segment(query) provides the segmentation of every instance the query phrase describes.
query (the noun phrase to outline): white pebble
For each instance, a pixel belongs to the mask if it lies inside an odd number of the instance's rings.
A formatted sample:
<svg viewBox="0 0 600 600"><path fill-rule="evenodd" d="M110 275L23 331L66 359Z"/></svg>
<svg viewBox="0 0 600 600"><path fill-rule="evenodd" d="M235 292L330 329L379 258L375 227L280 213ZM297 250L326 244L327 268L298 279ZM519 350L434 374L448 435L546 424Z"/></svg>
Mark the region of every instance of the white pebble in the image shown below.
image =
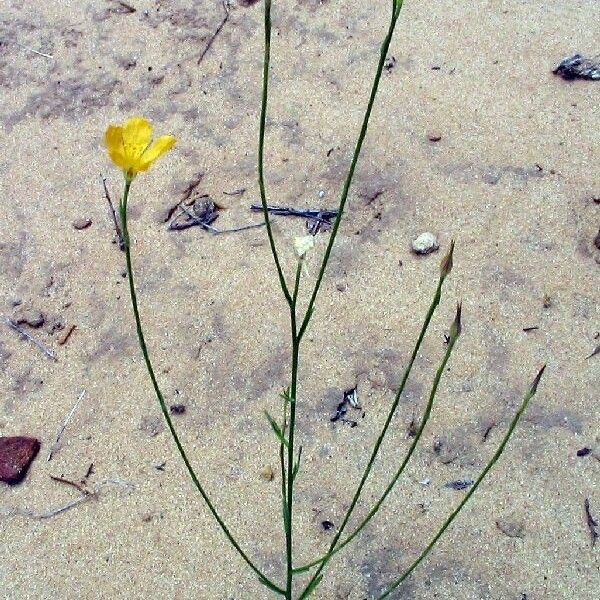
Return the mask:
<svg viewBox="0 0 600 600"><path fill-rule="evenodd" d="M433 234L429 232L425 232L418 236L412 243L412 248L415 253L421 255L425 255L433 252L439 249L439 244L436 238Z"/></svg>

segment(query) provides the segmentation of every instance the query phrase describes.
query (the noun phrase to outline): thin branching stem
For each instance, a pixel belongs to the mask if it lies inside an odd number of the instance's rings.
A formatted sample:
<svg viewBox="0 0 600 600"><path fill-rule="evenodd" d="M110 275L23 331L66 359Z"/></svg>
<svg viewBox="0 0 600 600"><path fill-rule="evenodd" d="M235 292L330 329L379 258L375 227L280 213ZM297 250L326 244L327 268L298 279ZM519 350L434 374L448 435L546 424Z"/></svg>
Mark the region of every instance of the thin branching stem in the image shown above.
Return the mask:
<svg viewBox="0 0 600 600"><path fill-rule="evenodd" d="M258 163L258 176L261 200L266 227L271 250L277 271L278 276L282 291L290 307L292 303L292 298L287 285L274 239L268 208L264 177L264 147L268 96L269 78L271 35L271 0L265 0L264 30L265 36L263 68L263 83L259 132Z"/></svg>
<svg viewBox="0 0 600 600"><path fill-rule="evenodd" d="M293 568L293 504L294 478L292 475L294 467L294 450L296 415L297 385L300 344L297 335L297 326L296 322L295 307L291 311L292 337L292 362L290 396L290 411L288 441L287 471L288 475L287 480L286 503L287 510L286 553L286 583L285 594L286 600L292 600L294 571Z"/></svg>
<svg viewBox="0 0 600 600"><path fill-rule="evenodd" d="M149 375L167 425L191 479L197 489L200 493L209 510L219 525L226 537L242 558L257 575L262 582L275 592L283 595L284 591L269 579L250 559L233 536L214 506L199 480L192 466L184 448L176 431L155 374L149 354L144 335L138 305L133 272L131 253L131 246L127 220L127 206L130 188L131 180L127 177L123 197L119 209L126 261L131 302L135 319L138 339Z"/></svg>
<svg viewBox="0 0 600 600"><path fill-rule="evenodd" d="M338 546L339 541L357 504L393 418L414 363L434 313L441 300L441 290L446 276L441 275L434 296L427 313L407 366L404 372L400 386L392 404L381 432L376 442L360 482L349 507L339 528L330 545L328 553L320 559L302 567L298 570L304 571L311 567L319 565L311 579L309 585L316 580L331 558L351 541L364 527L376 513L402 473L415 448L428 419L443 370L456 340L449 343L442 365L436 375L426 410L418 433L401 468L382 498L370 512L368 516L348 538Z"/></svg>
<svg viewBox="0 0 600 600"><path fill-rule="evenodd" d="M377 600L382 600L387 597L399 586L407 579L416 568L427 556L441 537L476 491L479 486L484 479L503 453L507 444L529 403L535 394L540 380L545 369L545 364L538 373L532 385L525 395L522 403L515 415L502 441L497 450L479 477L462 500L457 507L450 515L438 531L432 540L419 556L403 574L389 586L383 594Z"/></svg>
<svg viewBox="0 0 600 600"><path fill-rule="evenodd" d="M403 2L403 0L397 0L393 8L388 31L381 47L379 60L369 99L349 170L345 181L340 200L338 211L322 261L320 269L303 319L299 329L299 338L302 338L313 314L314 306L329 260L330 256L340 225L358 161L367 132L370 119L386 58Z"/></svg>
<svg viewBox="0 0 600 600"><path fill-rule="evenodd" d="M417 431L406 455L400 466L382 495L373 507L352 533L342 542L323 558L323 567L327 564L328 560L351 542L364 528L377 513L403 473L419 443L420 439L430 417L434 402L441 378L445 370L457 338L451 338L449 342L443 359L435 375L427 404L419 427Z"/></svg>

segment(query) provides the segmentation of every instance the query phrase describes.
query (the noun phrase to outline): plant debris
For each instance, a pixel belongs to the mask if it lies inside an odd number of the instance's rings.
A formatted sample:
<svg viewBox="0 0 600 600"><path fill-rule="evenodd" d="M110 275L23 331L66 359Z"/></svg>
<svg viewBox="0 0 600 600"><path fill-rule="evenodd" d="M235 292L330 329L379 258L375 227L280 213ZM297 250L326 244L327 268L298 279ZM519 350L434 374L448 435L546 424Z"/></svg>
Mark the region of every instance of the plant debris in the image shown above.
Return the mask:
<svg viewBox="0 0 600 600"><path fill-rule="evenodd" d="M346 418L349 406L356 410L362 410L358 398L357 389L355 386L354 388L344 391L342 400L337 406L335 415L329 421L334 422L341 421L351 426L349 427L356 427L358 423L356 421ZM363 411L362 415L363 419L365 414Z"/></svg>
<svg viewBox="0 0 600 600"><path fill-rule="evenodd" d="M530 326L528 327L524 327L522 330L522 331L527 333L528 332L534 331L539 329L539 326Z"/></svg>
<svg viewBox="0 0 600 600"><path fill-rule="evenodd" d="M200 65L205 56L208 52L212 46L215 40L222 30L225 25L228 21L230 17L230 4L229 0L223 0L222 4L225 13L224 16L212 35L208 40L198 59L197 64Z"/></svg>
<svg viewBox="0 0 600 600"><path fill-rule="evenodd" d="M27 325L35 329L42 327L45 322L45 315L40 311L26 305L21 305L14 315L13 322L19 325Z"/></svg>
<svg viewBox="0 0 600 600"><path fill-rule="evenodd" d="M67 342L76 328L76 324L72 324L67 328L65 329L63 333L58 340L58 344L62 346L63 345Z"/></svg>
<svg viewBox="0 0 600 600"><path fill-rule="evenodd" d="M569 57L564 58L553 71L554 74L558 75L567 80L572 80L577 78L593 80L600 80L600 64L597 60L597 56L592 59L588 59L577 53Z"/></svg>
<svg viewBox="0 0 600 600"><path fill-rule="evenodd" d="M595 347L595 349L585 358L588 359L589 359L599 354L600 354L600 345L599 345Z"/></svg>
<svg viewBox="0 0 600 600"><path fill-rule="evenodd" d="M86 390L83 390L77 399L75 403L68 414L63 424L59 430L56 437L55 441L51 447L47 457L47 461L50 461L55 453L57 452L60 447L60 443L63 435L68 424L73 416L75 411L86 394Z"/></svg>
<svg viewBox="0 0 600 600"><path fill-rule="evenodd" d="M100 173L100 177L103 188L105 198L107 201L115 230L116 238L120 250L123 251L125 250L125 244L123 234L121 230L120 224L106 183L106 178Z"/></svg>
<svg viewBox="0 0 600 600"><path fill-rule="evenodd" d="M314 208L304 209L271 205L267 205L267 211L275 215L282 216L287 216L298 217L306 219L306 225L312 235L320 231L324 231L330 228L332 224L332 220L337 216L337 209ZM264 211L262 205L253 204L250 207L251 211L260 212Z"/></svg>
<svg viewBox="0 0 600 600"><path fill-rule="evenodd" d="M214 234L232 233L265 226L264 222L257 223L229 229L218 229L211 224L219 217L219 211L225 208L213 201L207 194L203 194L187 204L185 199L173 208L173 212L179 207L179 211L172 219L169 225L169 230L174 231L180 231L194 226L198 226Z"/></svg>
<svg viewBox="0 0 600 600"><path fill-rule="evenodd" d="M91 489L85 488L65 479L52 477L55 480L76 487L82 495L78 498L58 507L45 512L37 512L16 508L8 509L0 508L0 515L16 515L30 517L30 518L43 520L54 517L80 505L81 504L93 498L97 498L102 490L106 487L111 486L120 486L128 489L131 491L136 487L131 483L118 479L107 479L98 484L95 488Z"/></svg>
<svg viewBox="0 0 600 600"><path fill-rule="evenodd" d="M185 413L186 411L186 406L183 404L174 404L170 406L170 413L176 415L181 415Z"/></svg>
<svg viewBox="0 0 600 600"><path fill-rule="evenodd" d="M584 501L584 508L586 516L586 521L590 532L592 548L595 547L596 542L599 536L598 527L598 523L593 517L591 513L590 505L588 497Z"/></svg>
<svg viewBox="0 0 600 600"><path fill-rule="evenodd" d="M173 230L177 231L186 229L197 225L205 228L213 223L219 217L218 213L223 207L217 205L206 193L196 198L192 203L187 206L182 203L178 206L180 208L180 212L176 214L169 224L169 230Z"/></svg>
<svg viewBox="0 0 600 600"><path fill-rule="evenodd" d="M0 481L10 484L16 484L24 479L31 464L39 452L41 444L38 439L24 436L13 436L11 437L0 437Z"/></svg>
<svg viewBox="0 0 600 600"><path fill-rule="evenodd" d="M21 335L23 338L28 340L39 348L47 357L56 362L58 360L56 354L51 350L28 333L21 328L17 323L10 319L5 319L6 324Z"/></svg>
<svg viewBox="0 0 600 600"><path fill-rule="evenodd" d="M444 487L458 491L463 490L469 487L474 484L474 480L470 479L466 479L464 480L457 480L451 481L445 484L444 483Z"/></svg>

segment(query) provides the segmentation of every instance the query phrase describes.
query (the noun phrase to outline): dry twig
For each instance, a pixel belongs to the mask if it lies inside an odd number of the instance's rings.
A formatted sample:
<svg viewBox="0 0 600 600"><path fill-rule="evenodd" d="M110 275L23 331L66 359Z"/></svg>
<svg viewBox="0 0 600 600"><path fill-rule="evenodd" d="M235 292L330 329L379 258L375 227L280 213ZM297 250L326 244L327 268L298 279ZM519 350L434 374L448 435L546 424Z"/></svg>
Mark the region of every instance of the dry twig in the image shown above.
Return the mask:
<svg viewBox="0 0 600 600"><path fill-rule="evenodd" d="M55 353L20 327L17 323L12 320L8 318L5 318L6 324L21 335L39 348L47 357L56 362L58 359Z"/></svg>
<svg viewBox="0 0 600 600"><path fill-rule="evenodd" d="M47 457L47 461L51 460L54 454L58 449L63 434L76 409L87 392L83 390L67 416L62 426L58 432L55 441L50 449Z"/></svg>

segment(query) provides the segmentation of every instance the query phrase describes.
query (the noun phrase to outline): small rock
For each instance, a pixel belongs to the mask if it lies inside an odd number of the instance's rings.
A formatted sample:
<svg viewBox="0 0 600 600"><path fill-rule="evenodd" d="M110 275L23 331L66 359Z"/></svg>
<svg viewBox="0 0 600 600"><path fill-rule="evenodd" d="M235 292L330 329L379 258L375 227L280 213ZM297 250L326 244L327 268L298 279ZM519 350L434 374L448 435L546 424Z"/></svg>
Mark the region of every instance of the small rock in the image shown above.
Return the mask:
<svg viewBox="0 0 600 600"><path fill-rule="evenodd" d="M523 524L519 522L506 519L497 519L496 524L499 530L509 537L516 538L524 538L525 534L525 528Z"/></svg>
<svg viewBox="0 0 600 600"><path fill-rule="evenodd" d="M14 320L18 325L26 324L34 328L39 328L45 323L45 317L42 312L31 307L23 305L15 312Z"/></svg>
<svg viewBox="0 0 600 600"><path fill-rule="evenodd" d="M82 217L76 219L72 222L72 226L77 230L82 230L87 228L91 226L92 224L92 220L88 218L84 218Z"/></svg>
<svg viewBox="0 0 600 600"><path fill-rule="evenodd" d="M20 482L25 476L32 462L38 453L40 448L40 442L35 438L20 436L12 437L0 437L0 481L10 484L15 484Z"/></svg>
<svg viewBox="0 0 600 600"><path fill-rule="evenodd" d="M600 250L600 229L594 240L594 244L596 248Z"/></svg>
<svg viewBox="0 0 600 600"><path fill-rule="evenodd" d="M334 526L334 523L328 520L325 520L321 522L321 524L324 530L327 531L331 530Z"/></svg>
<svg viewBox="0 0 600 600"><path fill-rule="evenodd" d="M336 289L341 292L343 292L347 290L347 284L343 282L338 282L336 285Z"/></svg>
<svg viewBox="0 0 600 600"><path fill-rule="evenodd" d="M430 142L438 142L442 139L442 135L438 131L432 130L427 133L427 137Z"/></svg>
<svg viewBox="0 0 600 600"><path fill-rule="evenodd" d="M439 244L435 235L429 232L425 232L418 236L412 243L412 248L413 252L419 255L426 255L431 253L439 249Z"/></svg>
<svg viewBox="0 0 600 600"><path fill-rule="evenodd" d="M183 404L174 404L170 406L170 410L171 414L178 415L184 414L186 411L186 406Z"/></svg>

